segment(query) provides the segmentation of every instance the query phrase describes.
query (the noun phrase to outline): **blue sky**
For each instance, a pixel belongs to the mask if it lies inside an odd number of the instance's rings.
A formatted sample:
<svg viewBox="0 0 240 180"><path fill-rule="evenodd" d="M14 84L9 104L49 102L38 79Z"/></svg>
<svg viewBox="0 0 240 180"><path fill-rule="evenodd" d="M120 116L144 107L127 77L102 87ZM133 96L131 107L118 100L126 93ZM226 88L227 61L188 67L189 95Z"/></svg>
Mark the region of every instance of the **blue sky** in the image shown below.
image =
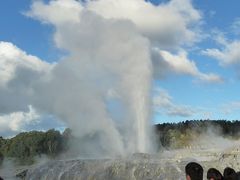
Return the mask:
<svg viewBox="0 0 240 180"><path fill-rule="evenodd" d="M0 16L1 28L0 39L3 41L9 41L13 43L30 54L36 55L37 56L48 61L55 61L61 56L61 52L55 47L52 41L52 32L54 31L53 27L42 24L28 17L24 16L24 12L28 10L31 4L32 0L26 0L18 1L10 0L1 2L0 10L1 8Z"/></svg>
<svg viewBox="0 0 240 180"><path fill-rule="evenodd" d="M226 0L216 1L202 0L192 0L190 3L193 9L198 12L202 18L191 20L195 22L186 25L190 30L200 36L197 40L189 44L185 43L178 45L171 50L167 50L159 46L158 48L178 57L179 52L185 52L187 61L193 62L197 68L197 73L182 72L176 67L172 69L162 78L153 79L153 100L157 95L161 98L166 98L166 103L157 103L153 117L155 123L170 122L176 122L188 119L227 119L232 120L239 119L240 115L240 99L239 94L240 90L239 81L239 74L240 54L235 51L235 54L228 52L233 49L231 45L240 41L240 0L234 0L228 1ZM29 0L24 0L18 1L14 0L0 1L0 21L1 25L0 32L0 41L9 42L28 54L33 55L49 63L58 62L64 55L64 51L59 49L53 39L53 35L58 27L44 22L35 14L28 16L26 14L29 10L33 1ZM221 77L221 82L214 83L212 82L203 82L202 78L207 76L211 73ZM150 0L156 6L170 3L170 1ZM49 126L62 126L62 124L51 122ZM219 53L217 55L212 52L217 49ZM174 26L177 30L178 25ZM160 89L159 91L155 92L156 89ZM177 113L180 111L187 111L183 112ZM219 42L222 40L224 43Z"/></svg>
<svg viewBox="0 0 240 180"><path fill-rule="evenodd" d="M239 80L236 73L233 68L223 68L212 58L202 55L199 51L195 51L190 52L190 58L195 60L199 68L203 71L208 71L215 72L222 75L227 80L221 84L205 84L193 83L192 79L184 77L177 77L175 76L163 81L158 81L155 83L168 90L176 103L188 105L192 107L197 107L206 108L207 111L211 112L210 119L228 119L230 120L239 119L239 110L238 110L226 115L220 107L231 102L238 101L240 100L238 94L240 91ZM232 1L207 1L193 0L194 6L202 12L204 16L203 21L203 30L206 33L210 32L216 29L226 34L226 38L233 40L239 39L239 34L235 35L232 31L232 25L235 20L240 17L240 13L238 9L240 2L236 0ZM212 38L207 38L196 45L199 49L210 48L215 48L217 45ZM155 120L158 121L166 120L172 122L181 121L187 118L183 117L175 117L163 116L162 114L158 114ZM188 119L205 119L205 117L200 114ZM160 1L153 1L154 3L158 3Z"/></svg>

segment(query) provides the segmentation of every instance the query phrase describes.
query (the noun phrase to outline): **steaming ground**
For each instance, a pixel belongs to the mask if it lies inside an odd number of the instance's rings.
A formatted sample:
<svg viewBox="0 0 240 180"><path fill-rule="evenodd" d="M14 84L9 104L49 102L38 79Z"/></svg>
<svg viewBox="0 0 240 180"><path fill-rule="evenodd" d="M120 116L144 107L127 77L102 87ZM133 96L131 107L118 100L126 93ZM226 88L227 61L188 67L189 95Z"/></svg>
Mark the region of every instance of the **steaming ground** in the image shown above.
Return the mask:
<svg viewBox="0 0 240 180"><path fill-rule="evenodd" d="M59 179L63 180L72 179L132 179L160 179L162 180L185 179L184 170L185 165L190 161L196 161L201 163L206 171L211 167L215 167L222 171L227 166L233 167L238 171L240 168L240 142L238 145L224 149L213 148L211 149L186 149L165 151L155 155L143 154L135 154L127 158L106 159L98 160L76 160L58 161L50 162L46 165L44 165L30 171L26 179Z"/></svg>
<svg viewBox="0 0 240 180"><path fill-rule="evenodd" d="M208 136L204 135L187 147L182 149L172 150L162 149L161 151L155 154L150 154L138 153L124 157L93 159L86 159L81 158L77 159L69 159L67 160L62 157L57 160L49 160L45 158L38 159L38 164L28 167L17 167L13 168L11 163L5 164L5 168L0 170L0 174L6 179L13 179L13 175L21 172L24 170L28 169L28 171L26 179L45 179L50 180L59 179L63 180L74 179L132 179L162 179L160 180L184 179L184 168L187 163L191 161L198 161L204 168L206 178L206 172L210 167L214 167L222 171L226 166L233 167L236 171L240 170L240 140L231 140L223 138L219 136Z"/></svg>

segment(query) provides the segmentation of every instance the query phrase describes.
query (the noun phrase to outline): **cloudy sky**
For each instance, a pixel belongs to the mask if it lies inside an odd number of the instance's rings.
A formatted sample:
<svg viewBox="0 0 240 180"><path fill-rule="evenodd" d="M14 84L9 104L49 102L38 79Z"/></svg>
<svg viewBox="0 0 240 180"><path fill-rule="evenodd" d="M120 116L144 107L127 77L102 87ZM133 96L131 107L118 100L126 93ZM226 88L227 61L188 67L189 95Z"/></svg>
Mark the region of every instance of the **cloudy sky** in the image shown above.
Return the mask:
<svg viewBox="0 0 240 180"><path fill-rule="evenodd" d="M7 136L26 130L36 129L41 130L52 128L63 129L68 122L80 116L93 121L97 118L106 118L105 107L99 97L126 97L123 101L131 107L131 93L139 91L144 92L149 90L140 86L148 87L148 82L152 81L151 92L151 107L153 114L153 122L157 123L182 121L188 119L239 119L240 112L239 83L240 74L239 70L240 60L240 14L238 8L240 4L239 0L211 0L113 0L80 1L73 0L9 0L0 2L0 131L0 135ZM124 113L117 111L119 104L114 101L109 101L108 106L118 120ZM90 122L89 129L96 128L111 123L107 120L98 124ZM70 119L62 122L56 119ZM95 106L99 111L90 109ZM122 83L113 83L120 80Z"/></svg>

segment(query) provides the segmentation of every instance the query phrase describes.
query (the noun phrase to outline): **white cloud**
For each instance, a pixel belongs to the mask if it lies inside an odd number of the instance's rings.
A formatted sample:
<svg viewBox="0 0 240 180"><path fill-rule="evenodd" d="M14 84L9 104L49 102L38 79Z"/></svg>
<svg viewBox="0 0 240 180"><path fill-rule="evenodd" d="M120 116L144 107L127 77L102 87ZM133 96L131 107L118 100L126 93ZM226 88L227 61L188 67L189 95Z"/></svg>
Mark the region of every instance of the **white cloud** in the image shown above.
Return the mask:
<svg viewBox="0 0 240 180"><path fill-rule="evenodd" d="M29 110L28 112L14 112L9 114L3 115L0 116L0 131L2 135L5 134L9 135L13 133L17 133L21 132L25 130L29 124L38 123L38 120L40 117L33 107L32 106L28 106Z"/></svg>
<svg viewBox="0 0 240 180"><path fill-rule="evenodd" d="M51 23L59 27L70 22L75 23L81 21L81 11L91 11L107 19L117 19L128 20L135 24L138 27L139 31L149 38L152 42L161 47L168 48L175 48L180 46L178 45L190 44L198 40L199 37L198 24L202 18L200 12L194 8L190 0L172 0L167 3L162 3L157 6L143 0L132 0L127 3L121 0L103 0L93 1L89 0L82 4L74 0L59 0L55 1L51 1L47 4L42 3L44 2L34 1L31 10L27 13L27 15L40 20L44 23Z"/></svg>
<svg viewBox="0 0 240 180"><path fill-rule="evenodd" d="M189 60L187 57L187 56L186 52L183 51L178 53L177 55L174 55L168 52L169 51L164 51L160 50L159 53L160 55L167 64L169 64L170 68L175 72L179 74L188 74L193 76L197 76L199 73L198 69L194 61Z"/></svg>
<svg viewBox="0 0 240 180"><path fill-rule="evenodd" d="M159 113L164 114L171 116L192 117L190 116L192 116L196 113L195 110L190 107L189 106L176 104L166 90L161 89L157 89L156 91L155 89L155 94L153 98L153 102L154 110Z"/></svg>
<svg viewBox="0 0 240 180"><path fill-rule="evenodd" d="M38 82L40 77L47 73L55 66L41 60L35 56L29 55L11 43L7 42L0 42L0 113L7 114L18 111L27 111L28 107L31 103L30 102L31 97L33 94L33 87L36 82Z"/></svg>
<svg viewBox="0 0 240 180"><path fill-rule="evenodd" d="M77 54L82 57L85 56L86 48L92 47L92 49L96 48L94 43L87 40L88 37L83 37L81 41L85 41L84 46L76 37L83 31L90 31L93 33L85 33L91 35L97 42L104 38L107 39L107 36L99 36L96 30L102 30L98 28L99 24L91 24L92 27L84 30L84 25L82 20L88 18L87 16L93 12L113 22L118 20L118 24L123 23L132 23L136 26L140 33L147 37L151 43L151 48L158 46L159 51L161 55L157 56L153 59L154 67L156 78L162 77L162 75L167 75L171 72L178 74L190 75L204 82L213 82L218 83L223 81L218 75L211 73L206 74L199 71L194 61L187 58L187 53L181 50L178 54L174 55L167 51L161 49L164 48L171 49L180 48L181 45L191 43L196 41L198 32L196 24L201 21L201 13L194 8L190 0L172 0L167 3L161 3L157 6L143 0L132 0L127 3L121 0L109 0L87 1L84 3L79 3L74 0L59 0L55 1L50 1L47 5L40 1L33 2L32 8L27 14L27 15L43 22L52 24L56 27L56 31L54 35L54 39L57 47L70 51L73 54ZM61 18L62 15L56 16L55 12L68 12L66 18ZM88 22L92 22L90 18ZM176 28L176 23L179 26Z"/></svg>
<svg viewBox="0 0 240 180"><path fill-rule="evenodd" d="M27 16L35 18L39 20L43 23L49 23L53 24L57 26L60 26L64 24L69 22L74 23L78 23L80 20L80 14L83 8L81 4L78 1L74 0L53 0L48 2L50 4L46 4L42 1L34 1L31 6L31 11L29 12L23 13Z"/></svg>
<svg viewBox="0 0 240 180"><path fill-rule="evenodd" d="M224 45L222 45L221 49L219 48L218 50L217 48L207 49L202 52L203 54L214 58L218 60L220 65L224 66L229 65L240 64L240 53L239 49L240 45L240 41L239 40L235 40L233 41L228 43Z"/></svg>
<svg viewBox="0 0 240 180"><path fill-rule="evenodd" d="M197 67L194 61L187 58L187 52L183 51L183 50L178 52L178 54L174 55L167 51L155 49L153 53L155 54L153 58L153 63L157 65L158 65L159 68L155 68L155 74L160 74L167 73L171 72L172 73L189 75L195 77L200 80L204 82L213 83L219 83L223 82L223 79L219 76L215 74L211 73L206 74L201 72Z"/></svg>
<svg viewBox="0 0 240 180"><path fill-rule="evenodd" d="M240 53L239 48L240 44L240 40L238 39L231 40L227 39L224 33L219 31L214 31L213 34L213 40L218 44L219 48L209 48L202 51L202 54L216 59L219 63L221 66L225 66L234 65L240 64Z"/></svg>
<svg viewBox="0 0 240 180"><path fill-rule="evenodd" d="M150 3L143 0L132 0L127 3L125 1L119 0L111 1L113 0L100 0L98 1L89 1L86 5L87 9L91 10L101 15L106 18L127 19L132 21L138 27L141 32L159 45L163 47L171 47L181 45L185 43L191 43L196 41L197 35L190 26L200 21L201 17L200 13L193 7L190 0L172 0L167 3L163 3L156 6Z"/></svg>
<svg viewBox="0 0 240 180"><path fill-rule="evenodd" d="M27 68L35 71L41 73L39 72L44 72L48 71L51 67L48 63L41 60L35 56L29 55L11 43L7 42L0 41L0 86L3 86L12 79L14 78L15 72L17 68Z"/></svg>

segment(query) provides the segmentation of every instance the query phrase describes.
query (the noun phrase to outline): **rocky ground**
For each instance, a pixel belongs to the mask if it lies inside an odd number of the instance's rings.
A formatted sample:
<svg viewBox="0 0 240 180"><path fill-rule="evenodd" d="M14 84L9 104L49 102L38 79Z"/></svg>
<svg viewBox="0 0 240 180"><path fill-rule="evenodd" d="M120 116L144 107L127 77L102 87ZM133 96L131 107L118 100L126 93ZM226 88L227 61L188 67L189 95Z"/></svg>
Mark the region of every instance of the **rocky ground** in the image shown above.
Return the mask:
<svg viewBox="0 0 240 180"><path fill-rule="evenodd" d="M236 170L240 170L240 147L236 147L228 148L223 151L216 149L187 149L171 151L165 151L155 155L143 154L135 154L127 158L94 160L78 160L58 161L50 162L35 169L30 170L25 179L47 179L52 180L56 179L66 180L71 179L82 180L103 179L120 180L155 179L168 180L185 179L184 168L187 163L191 161L197 161L204 167L205 171L204 177L206 177L207 168L214 167L222 171L227 166L235 168Z"/></svg>
<svg viewBox="0 0 240 180"><path fill-rule="evenodd" d="M114 180L136 180L141 179L146 180L155 179L168 180L185 179L184 168L187 163L191 161L197 161L202 165L205 171L204 177L206 177L206 172L210 167L214 167L222 171L227 166L232 167L237 170L240 170L240 146L234 145L234 146L221 149L214 148L210 149L193 148L178 150L164 151L154 155L144 154L135 154L129 157L112 159L93 159L65 160L51 161L40 165L28 167L22 167L14 174L18 174L18 179L37 180L35 179L54 180L60 179L63 180L67 180L71 179L76 180L93 180L97 179ZM13 179L13 177L5 176L5 179Z"/></svg>

